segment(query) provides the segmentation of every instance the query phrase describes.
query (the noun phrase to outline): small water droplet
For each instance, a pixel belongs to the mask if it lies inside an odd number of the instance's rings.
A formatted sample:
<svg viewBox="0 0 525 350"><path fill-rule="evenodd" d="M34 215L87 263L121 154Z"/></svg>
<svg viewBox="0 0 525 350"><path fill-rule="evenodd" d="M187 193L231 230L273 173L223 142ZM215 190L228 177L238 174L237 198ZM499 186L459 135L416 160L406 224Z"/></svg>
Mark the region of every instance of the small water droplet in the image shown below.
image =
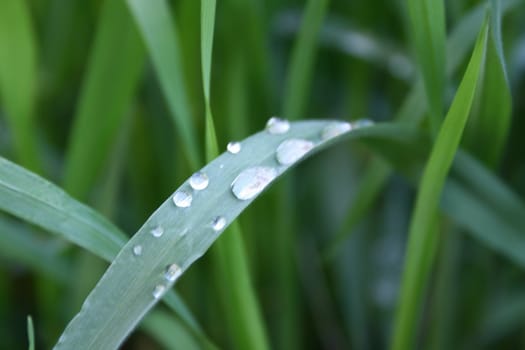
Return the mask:
<svg viewBox="0 0 525 350"><path fill-rule="evenodd" d="M133 253L135 256L139 256L142 255L143 249L144 248L140 245L135 245L132 249Z"/></svg>
<svg viewBox="0 0 525 350"><path fill-rule="evenodd" d="M271 134L282 134L287 132L290 128L290 124L288 120L277 118L279 117L271 117L268 121L266 125L266 130Z"/></svg>
<svg viewBox="0 0 525 350"><path fill-rule="evenodd" d="M232 141L227 144L227 150L229 153L236 154L240 152L241 150L241 144L240 142Z"/></svg>
<svg viewBox="0 0 525 350"><path fill-rule="evenodd" d="M152 294L155 299L159 299L163 296L166 291L166 287L163 285L159 284L154 287Z"/></svg>
<svg viewBox="0 0 525 350"><path fill-rule="evenodd" d="M162 236L164 232L164 228L163 230L162 226L157 226L150 231L151 235L152 235L157 238Z"/></svg>
<svg viewBox="0 0 525 350"><path fill-rule="evenodd" d="M168 266L167 266L166 270L164 274L165 279L169 282L174 282L182 273L182 269L176 264L174 263Z"/></svg>
<svg viewBox="0 0 525 350"><path fill-rule="evenodd" d="M338 136L351 130L353 125L347 122L341 122L337 121L339 122L333 122L329 124L322 130L321 135L321 139L324 140L328 140Z"/></svg>
<svg viewBox="0 0 525 350"><path fill-rule="evenodd" d="M176 192L173 196L173 200L174 204L178 207L185 208L191 206L192 200L192 195L184 190L181 190Z"/></svg>
<svg viewBox="0 0 525 350"><path fill-rule="evenodd" d="M215 231L219 231L223 229L226 225L227 221L226 220L223 216L218 216L214 218L212 222L212 227Z"/></svg>
<svg viewBox="0 0 525 350"><path fill-rule="evenodd" d="M224 164L220 164L219 167L221 169L225 168L224 167Z"/></svg>
<svg viewBox="0 0 525 350"><path fill-rule="evenodd" d="M207 175L205 173L201 172L196 172L190 177L189 182L190 186L195 190L201 190L205 189L208 185L209 183L209 179Z"/></svg>
<svg viewBox="0 0 525 350"><path fill-rule="evenodd" d="M287 165L292 164L301 158L307 153L314 147L314 143L310 141L302 139L289 139L282 142L278 147L276 153L276 157L278 161L281 165Z"/></svg>
<svg viewBox="0 0 525 350"><path fill-rule="evenodd" d="M243 200L251 199L264 190L265 187L273 180L277 177L277 170L270 167L253 167L244 170L235 178L231 185L232 191L236 198Z"/></svg>
<svg viewBox="0 0 525 350"><path fill-rule="evenodd" d="M360 119L353 122L352 123L352 129L362 128L367 127L373 126L374 125L374 121L370 119L366 119Z"/></svg>

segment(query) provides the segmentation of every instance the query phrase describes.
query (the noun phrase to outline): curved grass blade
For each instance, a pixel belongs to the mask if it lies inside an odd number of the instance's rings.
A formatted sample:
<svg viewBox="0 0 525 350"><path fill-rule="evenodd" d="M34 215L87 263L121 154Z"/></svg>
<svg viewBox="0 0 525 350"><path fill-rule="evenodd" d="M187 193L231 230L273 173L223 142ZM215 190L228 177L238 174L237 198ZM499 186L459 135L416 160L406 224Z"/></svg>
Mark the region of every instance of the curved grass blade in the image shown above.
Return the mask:
<svg viewBox="0 0 525 350"><path fill-rule="evenodd" d="M204 253L220 234L253 200L265 187L291 167L304 155L309 155L337 141L347 138L397 138L397 127L390 125L365 127L348 133L348 128L339 129L341 122L323 121L308 121L290 124L289 132L282 133L261 132L241 142L241 151L236 154L225 152L202 169L200 174L206 174L208 181L200 176L184 183L177 191L158 208L120 252L85 302L81 310L68 326L56 346L57 349L68 349L73 347L111 349L118 346L146 313L173 284L188 267ZM282 142L290 139L302 139L307 142L298 151L293 143L289 146L280 148L279 154L280 164L276 158L276 150ZM328 127L332 128L325 135L327 139L321 139L321 132ZM342 132L337 137L333 127ZM232 184L236 178L236 183L232 192Z"/></svg>
<svg viewBox="0 0 525 350"><path fill-rule="evenodd" d="M470 61L462 81L439 133L423 174L411 222L399 303L394 326L392 349L399 350L411 348L414 332L418 310L424 285L431 266L437 242L437 235L436 222L439 202L446 178L461 138L470 111L476 88L479 75L486 51L488 26L489 22L485 21L480 33Z"/></svg>
<svg viewBox="0 0 525 350"><path fill-rule="evenodd" d="M35 349L34 328L32 318L33 317L29 316L27 318L27 323L28 343L29 343L28 348L29 350L33 350Z"/></svg>
<svg viewBox="0 0 525 350"><path fill-rule="evenodd" d="M188 160L192 168L196 168L200 162L199 149L194 128L191 107L184 84L184 75L182 69L182 64L179 41L174 20L170 13L169 6L165 0L126 0L138 26L150 55L169 108L186 151Z"/></svg>
<svg viewBox="0 0 525 350"><path fill-rule="evenodd" d="M421 68L430 114L432 130L436 133L442 120L442 111L443 97L445 82L445 71L446 45L444 0L408 0L408 5L411 33L420 68Z"/></svg>
<svg viewBox="0 0 525 350"><path fill-rule="evenodd" d="M41 166L37 149L37 135L34 117L37 77L37 71L36 44L29 11L26 1L18 0L5 0L0 2L0 95L2 104L13 135L15 153L21 164L34 171L41 172Z"/></svg>
<svg viewBox="0 0 525 350"><path fill-rule="evenodd" d="M69 193L78 198L85 198L106 160L128 108L139 81L144 61L144 49L129 12L125 5L124 0L106 0L101 10L101 15L89 64L83 86L78 109L76 113L68 150L64 180L64 187ZM111 78L107 75L111 71Z"/></svg>
<svg viewBox="0 0 525 350"><path fill-rule="evenodd" d="M224 282L219 285L226 289L222 294L226 299L224 303L226 310L233 316L229 319L233 320L229 326L238 349L269 349L268 342L263 324L262 317L255 293L251 282L247 259L239 223L234 223L228 230L227 234L216 244L213 256L213 264L217 269L218 274L217 278ZM218 146L210 103L210 89L213 35L215 20L215 10L216 4L215 0L201 0L201 35L202 73L203 85L206 108L206 157L209 162L218 155Z"/></svg>

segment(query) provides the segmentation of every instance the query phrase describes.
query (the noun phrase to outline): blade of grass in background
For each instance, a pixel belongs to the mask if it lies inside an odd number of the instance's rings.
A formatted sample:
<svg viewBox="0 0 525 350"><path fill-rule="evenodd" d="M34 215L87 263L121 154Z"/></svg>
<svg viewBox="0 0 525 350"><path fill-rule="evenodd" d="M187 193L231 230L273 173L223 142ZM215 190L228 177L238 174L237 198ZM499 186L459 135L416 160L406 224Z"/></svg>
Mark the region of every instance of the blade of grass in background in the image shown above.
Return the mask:
<svg viewBox="0 0 525 350"><path fill-rule="evenodd" d="M37 50L29 10L25 0L5 0L0 2L0 107L5 113L6 118L9 123L14 143L14 150L16 157L23 166L37 172L42 173L42 165L39 158L37 142L38 137L35 116L35 111L37 88Z"/></svg>
<svg viewBox="0 0 525 350"><path fill-rule="evenodd" d="M70 137L64 177L64 187L69 193L78 198L85 199L106 161L129 108L141 75L144 58L144 49L129 12L125 5L124 0L106 0L103 5L95 39L78 106L74 120L74 124Z"/></svg>
<svg viewBox="0 0 525 350"><path fill-rule="evenodd" d="M261 314L255 293L251 282L249 269L240 227L238 223L233 223L222 239L217 242L212 255L217 274L216 279L221 290L221 294L224 299L224 314L228 315L225 320L230 320L229 328L236 347L240 349L269 349ZM219 153L210 102L210 92L211 68L216 4L215 0L201 0L201 32L202 78L206 108L206 159L211 162Z"/></svg>
<svg viewBox="0 0 525 350"><path fill-rule="evenodd" d="M184 80L178 36L175 23L168 5L165 0L126 0L137 24L149 53L168 106L177 127L177 133L180 137L182 148L185 152L191 167L196 169L201 159L189 100L184 85Z"/></svg>
<svg viewBox="0 0 525 350"><path fill-rule="evenodd" d="M32 318L31 316L27 316L27 323L28 343L28 348L29 350L33 350L35 349L34 328Z"/></svg>
<svg viewBox="0 0 525 350"><path fill-rule="evenodd" d="M488 41L486 61L481 77L482 81L476 95L472 116L468 123L465 138L465 147L491 167L496 167L506 141L511 118L511 94L506 72L502 46L501 29L501 6L500 1L491 0L491 7L491 31Z"/></svg>
<svg viewBox="0 0 525 350"><path fill-rule="evenodd" d="M422 74L429 108L431 129L434 133L438 130L441 123L443 107L443 98L445 83L446 34L445 23L444 0L408 0L408 8L410 23L410 33Z"/></svg>
<svg viewBox="0 0 525 350"><path fill-rule="evenodd" d="M325 16L329 1L327 0L309 0L306 5L304 12L300 30L296 41L293 48L292 55L289 62L284 92L283 111L284 117L294 120L303 117L309 96L314 64L320 29Z"/></svg>
<svg viewBox="0 0 525 350"><path fill-rule="evenodd" d="M488 21L486 20L481 30L470 61L464 76L438 135L422 177L409 230L409 238L407 248L399 303L394 326L392 349L399 350L412 348L417 322L423 289L432 265L433 257L438 239L437 219L439 201L444 184L462 135L464 127L468 118L476 89L480 71L483 64L487 42Z"/></svg>

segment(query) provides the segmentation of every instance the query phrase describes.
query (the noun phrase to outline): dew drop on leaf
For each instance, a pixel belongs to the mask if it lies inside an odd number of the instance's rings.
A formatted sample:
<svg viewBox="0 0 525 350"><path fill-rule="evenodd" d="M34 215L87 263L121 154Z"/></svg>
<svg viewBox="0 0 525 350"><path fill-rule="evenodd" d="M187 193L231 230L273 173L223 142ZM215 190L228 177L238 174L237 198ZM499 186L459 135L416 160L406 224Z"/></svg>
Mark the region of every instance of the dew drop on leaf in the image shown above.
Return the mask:
<svg viewBox="0 0 525 350"><path fill-rule="evenodd" d="M351 124L347 122L333 122L324 127L321 133L321 139L326 141L342 134L348 132L352 129L352 124Z"/></svg>
<svg viewBox="0 0 525 350"><path fill-rule="evenodd" d="M166 268L166 270L164 274L164 278L169 282L173 282L182 274L182 270L177 264L173 263Z"/></svg>
<svg viewBox="0 0 525 350"><path fill-rule="evenodd" d="M140 245L135 245L134 247L133 245L132 252L133 250L133 255L138 256L142 255L143 249L144 248Z"/></svg>
<svg viewBox="0 0 525 350"><path fill-rule="evenodd" d="M209 179L207 175L205 173L201 172L196 172L190 177L189 182L190 186L195 190L201 190L205 189L208 185L209 183Z"/></svg>
<svg viewBox="0 0 525 350"><path fill-rule="evenodd" d="M185 208L191 206L192 200L192 195L184 190L181 190L176 192L173 196L173 200L174 204L178 207Z"/></svg>
<svg viewBox="0 0 525 350"><path fill-rule="evenodd" d="M279 117L271 117L267 122L266 126L266 130L271 134L283 134L287 132L290 128L290 124L288 120L277 118Z"/></svg>
<svg viewBox="0 0 525 350"><path fill-rule="evenodd" d="M234 180L231 185L232 191L235 197L241 200L247 200L254 197L264 190L265 187L273 180L277 177L277 169L270 167L257 166L243 170Z"/></svg>
<svg viewBox="0 0 525 350"><path fill-rule="evenodd" d="M159 299L163 296L166 291L166 287L163 285L159 284L154 287L152 294L155 299Z"/></svg>
<svg viewBox="0 0 525 350"><path fill-rule="evenodd" d="M289 139L282 142L278 147L276 153L276 157L278 162L282 165L287 165L292 164L301 158L307 153L314 147L314 143L310 141L302 139Z"/></svg>
<svg viewBox="0 0 525 350"><path fill-rule="evenodd" d="M374 125L374 121L370 119L360 119L353 122L352 123L352 129L356 129L360 128L369 127Z"/></svg>
<svg viewBox="0 0 525 350"><path fill-rule="evenodd" d="M219 231L223 229L226 225L227 221L226 220L223 216L218 216L214 218L212 222L212 227L215 231Z"/></svg>
<svg viewBox="0 0 525 350"><path fill-rule="evenodd" d="M241 144L240 142L232 141L227 144L227 151L232 154L236 154L240 152L241 150Z"/></svg>
<svg viewBox="0 0 525 350"><path fill-rule="evenodd" d="M157 238L162 236L164 232L164 230L162 226L157 226L150 231L151 235L152 235Z"/></svg>

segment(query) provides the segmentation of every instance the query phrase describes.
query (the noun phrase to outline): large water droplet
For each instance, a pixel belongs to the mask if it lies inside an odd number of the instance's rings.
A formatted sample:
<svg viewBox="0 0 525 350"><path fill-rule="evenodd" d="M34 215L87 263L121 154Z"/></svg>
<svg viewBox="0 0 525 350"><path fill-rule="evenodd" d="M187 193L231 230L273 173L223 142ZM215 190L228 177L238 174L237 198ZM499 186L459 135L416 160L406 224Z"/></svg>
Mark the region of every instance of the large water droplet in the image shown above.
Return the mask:
<svg viewBox="0 0 525 350"><path fill-rule="evenodd" d="M214 218L212 222L212 227L215 231L219 231L223 229L226 225L227 221L226 220L223 216L218 216Z"/></svg>
<svg viewBox="0 0 525 350"><path fill-rule="evenodd" d="M164 274L165 279L169 282L174 282L182 274L182 270L177 264L173 263L166 268L166 270Z"/></svg>
<svg viewBox="0 0 525 350"><path fill-rule="evenodd" d="M150 231L151 235L152 235L157 238L162 236L164 232L164 230L162 226L157 226Z"/></svg>
<svg viewBox="0 0 525 350"><path fill-rule="evenodd" d="M134 247L133 245L132 251L135 256L139 256L142 255L143 249L144 248L140 245L135 245Z"/></svg>
<svg viewBox="0 0 525 350"><path fill-rule="evenodd" d="M307 153L314 147L314 143L310 141L302 139L289 139L282 142L278 147L276 153L276 157L278 161L281 165L287 165L292 164L301 158Z"/></svg>
<svg viewBox="0 0 525 350"><path fill-rule="evenodd" d="M205 173L201 172L196 172L190 177L189 182L190 186L195 190L201 190L205 189L208 185L209 183L209 179L207 175Z"/></svg>
<svg viewBox="0 0 525 350"><path fill-rule="evenodd" d="M271 134L282 134L287 132L290 128L290 124L288 120L277 118L279 117L271 117L267 122L266 126L266 130Z"/></svg>
<svg viewBox="0 0 525 350"><path fill-rule="evenodd" d="M155 286L152 292L153 297L156 299L158 299L162 297L166 291L166 287L163 285L160 284Z"/></svg>
<svg viewBox="0 0 525 350"><path fill-rule="evenodd" d="M350 123L346 122L341 122L337 121L339 122L333 122L329 124L322 130L321 135L321 139L324 140L328 140L338 136L351 130L352 129L352 125Z"/></svg>
<svg viewBox="0 0 525 350"><path fill-rule="evenodd" d="M353 122L352 123L352 128L355 129L360 128L369 127L374 125L374 121L370 119L366 119L360 119Z"/></svg>
<svg viewBox="0 0 525 350"><path fill-rule="evenodd" d="M192 200L192 195L184 190L181 190L176 192L173 196L173 200L174 204L178 207L185 208L191 206Z"/></svg>
<svg viewBox="0 0 525 350"><path fill-rule="evenodd" d="M240 142L232 141L227 144L227 150L229 153L236 154L240 152L241 150L241 144Z"/></svg>
<svg viewBox="0 0 525 350"><path fill-rule="evenodd" d="M232 183L232 191L236 198L243 200L251 199L264 190L265 187L273 180L277 177L277 170L270 167L261 167L260 166L246 169L239 174Z"/></svg>

